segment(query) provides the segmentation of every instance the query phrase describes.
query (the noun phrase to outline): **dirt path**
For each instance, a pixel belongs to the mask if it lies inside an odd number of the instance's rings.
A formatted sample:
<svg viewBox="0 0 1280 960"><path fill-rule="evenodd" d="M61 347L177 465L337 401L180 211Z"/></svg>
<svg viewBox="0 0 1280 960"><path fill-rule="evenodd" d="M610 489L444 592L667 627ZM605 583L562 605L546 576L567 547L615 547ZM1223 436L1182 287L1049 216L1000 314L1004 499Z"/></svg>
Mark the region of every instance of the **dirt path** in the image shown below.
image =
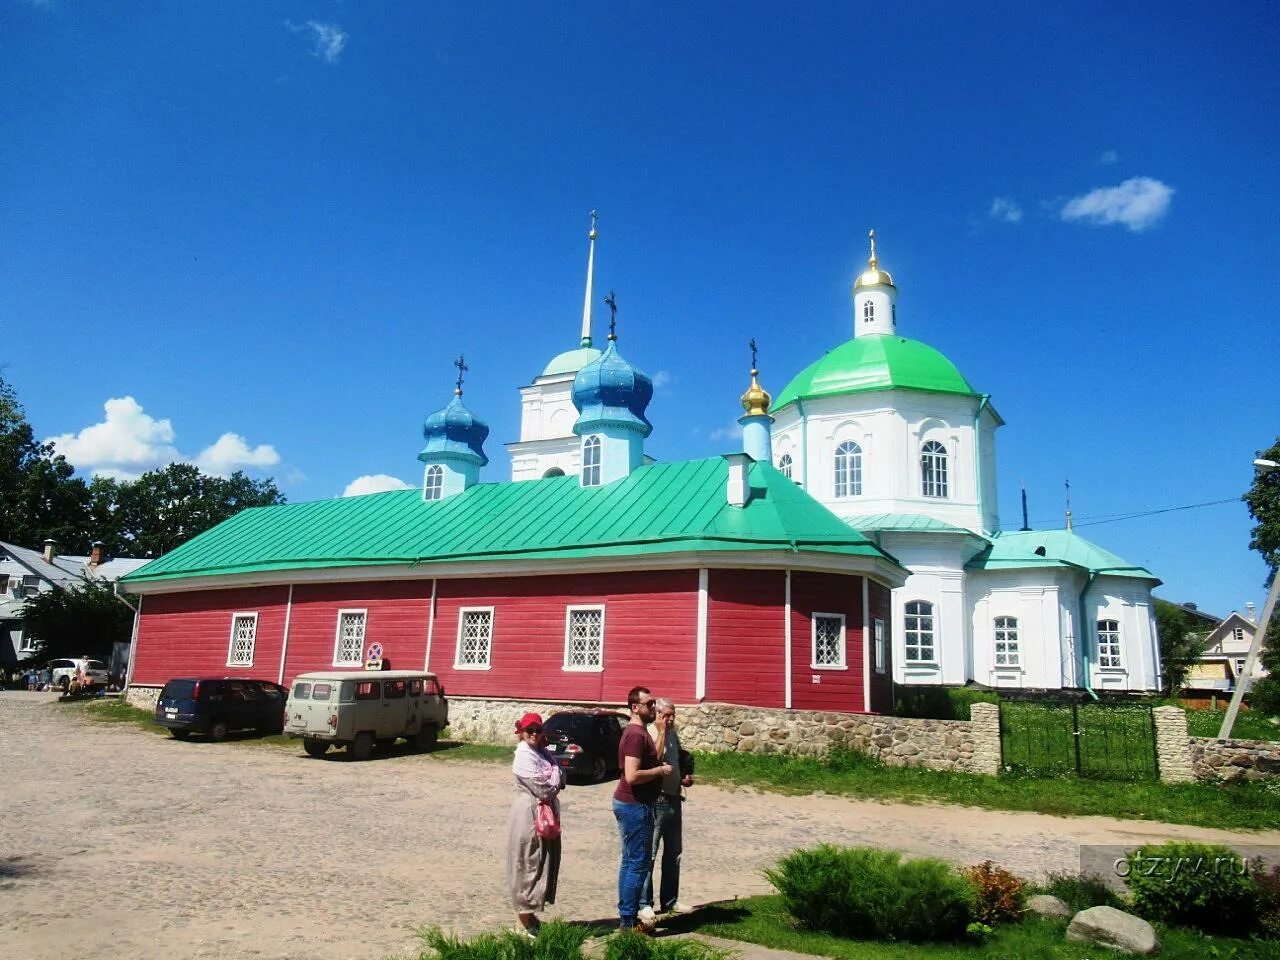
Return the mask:
<svg viewBox="0 0 1280 960"><path fill-rule="evenodd" d="M448 761L448 751L428 756L400 755L363 763L310 760L297 751L244 743L182 743L121 726L83 722L81 710L51 703L46 695L0 693L0 944L6 957L167 960L175 958L381 958L416 954L412 929L428 922L469 933L508 924L501 867L504 826L511 788L503 765ZM792 849L822 842L880 845L970 864L989 857L1026 876L1076 868L1081 844L1130 844L1173 837L1256 844L1280 844L1280 832L1250 834L1094 818L1071 819L943 806L890 805L822 796L791 797L699 786L687 804L682 899L693 903L767 891L760 870ZM570 788L564 797L565 845L560 902L550 915L601 919L614 913L618 842L610 806L611 784Z"/></svg>

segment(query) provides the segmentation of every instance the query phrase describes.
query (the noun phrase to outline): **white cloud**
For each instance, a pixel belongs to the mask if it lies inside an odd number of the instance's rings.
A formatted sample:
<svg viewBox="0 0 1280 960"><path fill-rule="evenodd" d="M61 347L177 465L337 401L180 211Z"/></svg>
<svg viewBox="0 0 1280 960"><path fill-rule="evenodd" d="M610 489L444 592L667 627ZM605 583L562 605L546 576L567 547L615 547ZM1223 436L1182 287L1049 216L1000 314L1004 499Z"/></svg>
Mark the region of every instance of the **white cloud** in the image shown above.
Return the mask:
<svg viewBox="0 0 1280 960"><path fill-rule="evenodd" d="M396 490L411 489L410 485L395 477L384 474L360 476L349 483L342 493L341 497L350 497Z"/></svg>
<svg viewBox="0 0 1280 960"><path fill-rule="evenodd" d="M1062 208L1061 217L1066 221L1080 220L1099 225L1122 224L1132 232L1140 232L1154 225L1167 213L1175 190L1158 180L1148 177L1134 177L1114 187L1101 187L1069 200Z"/></svg>
<svg viewBox="0 0 1280 960"><path fill-rule="evenodd" d="M655 389L662 389L669 385L673 382L673 377L667 370L657 370L652 378L652 382Z"/></svg>
<svg viewBox="0 0 1280 960"><path fill-rule="evenodd" d="M996 197L991 203L988 214L991 219L1007 223L1019 223L1023 217L1023 210L1013 199L1005 197Z"/></svg>
<svg viewBox="0 0 1280 960"><path fill-rule="evenodd" d="M194 462L205 473L220 476L225 476L244 467L260 468L271 467L280 463L280 457L274 447L268 444L261 444L251 449L243 437L227 431L214 444L206 448L197 455Z"/></svg>
<svg viewBox="0 0 1280 960"><path fill-rule="evenodd" d="M1099 157L1097 162L1101 165L1113 165L1119 161L1119 156L1116 150L1111 149L1104 151Z"/></svg>
<svg viewBox="0 0 1280 960"><path fill-rule="evenodd" d="M742 432L742 427L735 421L720 427L712 429L709 434L709 438L713 441L735 438L740 440Z"/></svg>
<svg viewBox="0 0 1280 960"><path fill-rule="evenodd" d="M296 24L290 21L285 21L286 26L291 32L308 35L312 42L312 55L330 64L336 63L344 50L348 35L336 24L310 20L303 24Z"/></svg>
<svg viewBox="0 0 1280 960"><path fill-rule="evenodd" d="M242 436L228 431L194 458L182 454L175 445L176 435L171 419L155 419L131 396L107 399L104 405L105 420L78 431L49 438L58 452L78 469L123 481L134 480L148 470L162 468L172 463L193 463L207 474L226 475L238 469L271 467L280 463L280 456L271 445L265 443L251 448Z"/></svg>

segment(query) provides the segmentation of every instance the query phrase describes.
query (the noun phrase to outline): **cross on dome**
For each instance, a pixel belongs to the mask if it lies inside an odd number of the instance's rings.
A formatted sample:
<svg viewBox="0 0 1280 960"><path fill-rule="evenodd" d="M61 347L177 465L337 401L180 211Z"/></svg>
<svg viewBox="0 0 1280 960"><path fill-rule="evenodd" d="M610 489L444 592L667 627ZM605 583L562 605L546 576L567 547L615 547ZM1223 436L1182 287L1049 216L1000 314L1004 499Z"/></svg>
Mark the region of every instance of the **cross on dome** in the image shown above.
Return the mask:
<svg viewBox="0 0 1280 960"><path fill-rule="evenodd" d="M465 362L464 356L460 354L453 364L458 369L458 375L456 383L455 395L461 396L463 392L462 387L464 380L464 375L469 369Z"/></svg>
<svg viewBox="0 0 1280 960"><path fill-rule="evenodd" d="M605 304L609 306L611 315L609 327L609 341L616 341L616 321L617 305L615 292L611 289L609 295L604 300Z"/></svg>

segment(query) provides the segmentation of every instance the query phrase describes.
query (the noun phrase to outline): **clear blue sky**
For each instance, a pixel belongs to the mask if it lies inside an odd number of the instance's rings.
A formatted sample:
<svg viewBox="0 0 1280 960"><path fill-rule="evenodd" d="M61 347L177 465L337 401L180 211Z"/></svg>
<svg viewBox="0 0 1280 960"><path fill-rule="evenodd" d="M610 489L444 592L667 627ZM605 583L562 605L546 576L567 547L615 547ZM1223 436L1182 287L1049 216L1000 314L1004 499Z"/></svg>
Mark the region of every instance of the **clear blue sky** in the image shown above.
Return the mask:
<svg viewBox="0 0 1280 960"><path fill-rule="evenodd" d="M864 261L869 226L899 287L899 331L942 349L1008 420L997 441L1004 525L1019 525L1019 482L1027 482L1033 526L1060 525L1067 476L1080 532L1164 578L1161 595L1221 613L1262 598L1263 563L1247 549L1249 518L1240 502L1091 526L1089 520L1236 497L1250 484L1253 453L1280 434L1277 376L1280 9L1275 3L915 4L785 8L775 4L76 3L71 0L0 0L0 364L41 437L56 437L81 472L136 473L176 457L276 478L291 501L336 496L357 477L383 474L418 483L421 420L450 397L453 356L468 356L467 403L492 426L485 479L509 477L503 444L518 436L518 392L553 354L577 344L589 210L600 209L597 290L617 289L622 352L658 379L649 452L665 460L724 452L746 378L748 338L760 340L763 384L777 394L792 374L852 333L848 283Z"/></svg>

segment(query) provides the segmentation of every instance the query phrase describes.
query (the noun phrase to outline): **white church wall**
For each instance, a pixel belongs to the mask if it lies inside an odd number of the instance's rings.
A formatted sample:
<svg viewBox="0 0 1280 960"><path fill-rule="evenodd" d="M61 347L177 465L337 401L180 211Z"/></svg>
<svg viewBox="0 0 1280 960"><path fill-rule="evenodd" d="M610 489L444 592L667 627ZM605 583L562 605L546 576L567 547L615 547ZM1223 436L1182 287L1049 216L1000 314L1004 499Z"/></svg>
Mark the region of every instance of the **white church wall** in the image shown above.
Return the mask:
<svg viewBox="0 0 1280 960"><path fill-rule="evenodd" d="M906 535L885 534L882 538L882 546L911 571L906 583L892 593L894 679L896 683L959 685L965 683L969 672L971 643L965 597L965 583L961 537ZM932 606L934 622L934 659L927 662L907 661L906 604L922 600Z"/></svg>
<svg viewBox="0 0 1280 960"><path fill-rule="evenodd" d="M971 678L976 682L998 687L1022 687L1032 689L1060 689L1063 685L1063 648L1060 587L1058 583L1045 579L1043 571L1012 571L995 576L978 571L969 574L969 587L972 604L972 632L974 652L974 668ZM999 616L1016 618L1019 662L1017 666L996 664L996 632L995 621Z"/></svg>
<svg viewBox="0 0 1280 960"><path fill-rule="evenodd" d="M1146 582L1120 577L1099 577L1089 591L1087 606L1092 615L1089 651L1091 682L1095 689L1153 690L1158 688L1159 659L1156 629L1154 623L1154 605ZM1121 662L1118 667L1100 665L1097 649L1097 621L1113 620L1119 623Z"/></svg>

